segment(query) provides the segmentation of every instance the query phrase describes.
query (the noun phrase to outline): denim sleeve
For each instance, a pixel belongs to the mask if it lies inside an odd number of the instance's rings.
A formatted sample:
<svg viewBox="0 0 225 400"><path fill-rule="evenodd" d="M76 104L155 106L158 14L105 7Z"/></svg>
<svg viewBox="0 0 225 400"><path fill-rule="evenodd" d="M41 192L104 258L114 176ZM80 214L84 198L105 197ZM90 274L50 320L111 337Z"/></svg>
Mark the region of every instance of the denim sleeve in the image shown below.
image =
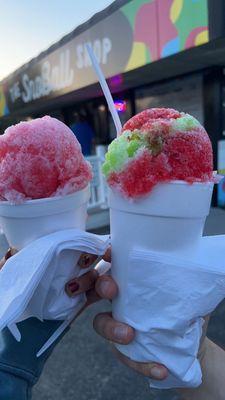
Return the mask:
<svg viewBox="0 0 225 400"><path fill-rule="evenodd" d="M46 321L42 322L34 318L29 318L29 319L19 323L18 326L22 336L21 342L17 342L6 327L0 334L0 400L30 400L31 396L32 386L38 381L46 361L56 344L62 337L66 331L59 338L47 351L38 358L36 356L37 352L62 322L60 321Z"/></svg>

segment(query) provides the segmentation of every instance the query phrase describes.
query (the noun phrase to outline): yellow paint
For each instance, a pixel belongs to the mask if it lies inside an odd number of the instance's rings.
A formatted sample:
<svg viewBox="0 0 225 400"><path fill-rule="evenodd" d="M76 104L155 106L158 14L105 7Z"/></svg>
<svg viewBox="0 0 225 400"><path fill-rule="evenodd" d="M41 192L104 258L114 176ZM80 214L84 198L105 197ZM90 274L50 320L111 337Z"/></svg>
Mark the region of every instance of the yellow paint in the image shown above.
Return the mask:
<svg viewBox="0 0 225 400"><path fill-rule="evenodd" d="M146 64L146 48L145 44L137 42L134 42L133 45L132 51L126 67L125 70L125 71L129 71L136 68L140 67Z"/></svg>
<svg viewBox="0 0 225 400"><path fill-rule="evenodd" d="M4 116L5 114L5 110L6 104L4 92L2 87L0 85L0 117Z"/></svg>
<svg viewBox="0 0 225 400"><path fill-rule="evenodd" d="M195 41L195 45L197 46L208 42L209 40L209 34L208 30L205 30L201 32L196 36Z"/></svg>
<svg viewBox="0 0 225 400"><path fill-rule="evenodd" d="M183 6L183 0L174 0L171 6L170 11L170 18L173 24L174 23L175 23L179 17Z"/></svg>

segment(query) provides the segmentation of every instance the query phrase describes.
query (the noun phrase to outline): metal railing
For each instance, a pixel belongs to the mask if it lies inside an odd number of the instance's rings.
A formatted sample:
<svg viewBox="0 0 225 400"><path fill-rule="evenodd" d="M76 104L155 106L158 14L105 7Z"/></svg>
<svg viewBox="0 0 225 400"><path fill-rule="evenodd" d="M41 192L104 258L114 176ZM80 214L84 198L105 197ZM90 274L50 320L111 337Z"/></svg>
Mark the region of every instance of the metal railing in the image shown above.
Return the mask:
<svg viewBox="0 0 225 400"><path fill-rule="evenodd" d="M93 178L90 184L91 194L90 200L88 204L88 210L96 210L104 209L108 208L108 203L107 198L108 200L107 191L107 187L103 176L101 170L102 163L104 162L104 157L100 155L93 155L95 156L90 156L86 157L86 160L89 161L92 167L93 173Z"/></svg>

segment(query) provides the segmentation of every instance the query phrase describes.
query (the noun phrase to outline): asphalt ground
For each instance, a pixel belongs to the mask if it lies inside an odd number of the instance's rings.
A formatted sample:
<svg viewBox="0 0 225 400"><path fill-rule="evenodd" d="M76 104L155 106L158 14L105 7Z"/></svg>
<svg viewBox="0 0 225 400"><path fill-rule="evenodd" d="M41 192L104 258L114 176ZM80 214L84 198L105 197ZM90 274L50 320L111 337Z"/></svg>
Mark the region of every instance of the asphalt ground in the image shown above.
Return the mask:
<svg viewBox="0 0 225 400"><path fill-rule="evenodd" d="M92 328L92 321L95 315L101 311L110 310L110 304L103 301L96 304L83 313L55 349L52 355L46 364L44 371L40 380L33 390L33 400L129 400L133 399L142 400L177 400L180 398L172 391L167 391L149 390L148 385L145 379L119 363L112 354L110 344L96 334ZM209 336L220 345L225 345L225 302L223 302L214 313L211 319L209 330ZM218 209L212 209L205 228L205 234L209 235L225 233L225 211ZM109 228L100 229L99 233L107 233Z"/></svg>

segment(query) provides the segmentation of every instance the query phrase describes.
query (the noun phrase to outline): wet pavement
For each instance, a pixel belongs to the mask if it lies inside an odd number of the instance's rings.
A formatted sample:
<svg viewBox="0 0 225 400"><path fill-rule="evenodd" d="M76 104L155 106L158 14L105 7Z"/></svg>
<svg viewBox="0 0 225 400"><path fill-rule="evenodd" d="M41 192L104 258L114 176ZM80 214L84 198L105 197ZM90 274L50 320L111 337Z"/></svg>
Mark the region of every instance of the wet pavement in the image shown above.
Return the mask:
<svg viewBox="0 0 225 400"><path fill-rule="evenodd" d="M171 391L149 391L147 383L145 379L122 365L116 360L111 352L110 345L100 337L96 335L92 328L92 321L94 316L99 312L105 310L110 310L110 305L104 301L93 306L82 315L57 347L45 366L45 369L39 382L35 387L33 393L33 400L129 400L133 399L142 400L178 400L179 398L176 394ZM225 345L225 303L224 301L212 316L209 328L209 335L213 340L222 345ZM225 211L216 209L213 209L207 222L205 230L205 234L220 234L225 233ZM106 232L105 228L101 233Z"/></svg>

